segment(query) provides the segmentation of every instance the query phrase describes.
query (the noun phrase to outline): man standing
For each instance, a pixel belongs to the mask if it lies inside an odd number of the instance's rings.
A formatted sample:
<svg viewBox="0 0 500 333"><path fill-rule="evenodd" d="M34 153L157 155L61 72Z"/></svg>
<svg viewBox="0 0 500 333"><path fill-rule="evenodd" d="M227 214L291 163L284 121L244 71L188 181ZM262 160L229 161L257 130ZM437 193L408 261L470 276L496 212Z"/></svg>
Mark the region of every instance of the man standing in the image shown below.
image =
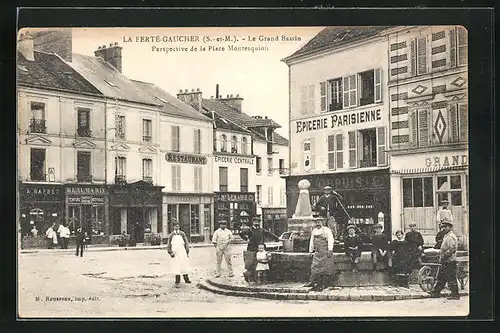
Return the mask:
<svg viewBox="0 0 500 333"><path fill-rule="evenodd" d="M216 276L218 279L221 275L221 267L222 259L224 256L229 273L229 277L234 277L231 259L231 249L230 244L233 239L232 231L226 228L226 221L219 221L219 227L214 233L212 238L212 242L216 249L216 258L217 262L216 271Z"/></svg>
<svg viewBox="0 0 500 333"><path fill-rule="evenodd" d="M453 217L451 212L448 207L449 202L447 201L449 200L442 200L441 203L441 208L438 210L436 219L438 223L439 224L445 221L453 223Z"/></svg>
<svg viewBox="0 0 500 333"><path fill-rule="evenodd" d="M78 228L76 232L76 239L75 237L76 245L76 254L75 254L77 257L80 253L80 257L83 257L84 246L86 241L86 237L87 237L86 233L82 228Z"/></svg>
<svg viewBox="0 0 500 333"><path fill-rule="evenodd" d="M55 230L55 222L53 225L48 228L46 232L46 236L48 240L48 248L51 249L56 245L58 244L57 238L57 234Z"/></svg>
<svg viewBox="0 0 500 333"><path fill-rule="evenodd" d="M178 287L180 283L180 279L181 275L183 276L185 283L191 283L188 275L190 271L189 258L188 260L189 248L189 242L187 237L184 232L180 230L180 224L177 222L173 222L174 231L168 235L167 250L170 255L172 259L171 269L175 276L175 286Z"/></svg>
<svg viewBox="0 0 500 333"><path fill-rule="evenodd" d="M313 253L313 260L311 266L311 272L310 283L305 286L312 287L312 291L320 291L329 285L330 279L335 276L336 272L334 267L333 254L334 237L331 229L323 225L322 219L318 219L315 228L312 229L309 247L309 252Z"/></svg>
<svg viewBox="0 0 500 333"><path fill-rule="evenodd" d="M261 228L260 223L261 222L259 217L253 217L253 225L251 229L245 230L240 233L240 237L244 240L248 242L247 249L244 253L244 257L245 265L246 272L244 273L246 282L248 282L256 279L255 269L257 265L256 256L258 249L258 245L265 242L265 236L266 236L276 241L279 241L279 237L273 234L266 230Z"/></svg>
<svg viewBox="0 0 500 333"><path fill-rule="evenodd" d="M337 192L333 191L330 186L324 186L324 195L321 196L315 206L315 211L317 211L321 217L327 218L328 224L333 230L332 231L336 234L337 225L335 219L338 218L338 209L339 211L338 203L338 199L340 196Z"/></svg>
<svg viewBox="0 0 500 333"><path fill-rule="evenodd" d="M70 231L68 227L64 224L61 224L60 228L59 229L59 233L61 245L62 250L63 249L67 249L67 246L69 241Z"/></svg>
<svg viewBox="0 0 500 333"><path fill-rule="evenodd" d="M439 298L442 290L447 283L452 295L446 299L452 300L456 300L460 299L458 288L456 272L457 270L456 254L457 250L457 238L452 230L453 226L452 222L443 222L443 228L446 233L440 248L440 262L441 266L438 273L437 282L431 293L431 297L435 298Z"/></svg>
<svg viewBox="0 0 500 333"><path fill-rule="evenodd" d="M422 234L416 230L416 223L412 222L409 225L410 230L405 236L405 240L408 244L408 248L410 256L410 268L416 261L421 262L420 258L424 252L423 251L424 240Z"/></svg>
<svg viewBox="0 0 500 333"><path fill-rule="evenodd" d="M436 249L440 249L445 235L446 233L442 223L440 221L439 226L439 230L435 237L436 244L435 244L434 248Z"/></svg>

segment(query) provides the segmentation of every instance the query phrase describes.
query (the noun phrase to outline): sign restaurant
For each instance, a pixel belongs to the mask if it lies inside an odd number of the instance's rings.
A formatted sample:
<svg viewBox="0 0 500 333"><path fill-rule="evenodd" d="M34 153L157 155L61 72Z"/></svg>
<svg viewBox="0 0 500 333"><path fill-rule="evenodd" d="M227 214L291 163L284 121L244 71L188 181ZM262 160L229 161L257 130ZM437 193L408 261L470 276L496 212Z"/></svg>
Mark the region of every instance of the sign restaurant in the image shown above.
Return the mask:
<svg viewBox="0 0 500 333"><path fill-rule="evenodd" d="M200 164L202 165L207 164L207 158L204 156L188 154L170 152L165 154L165 158L167 162L177 163L196 164Z"/></svg>
<svg viewBox="0 0 500 333"><path fill-rule="evenodd" d="M296 121L296 133L326 129L330 128L334 128L369 122L373 122L381 120L381 109L376 110L360 111L351 112L341 115L334 114L329 117L324 117L316 119L308 120L304 120Z"/></svg>
<svg viewBox="0 0 500 333"><path fill-rule="evenodd" d="M254 202L254 194L216 194L214 199L216 200L214 201L234 202L250 201Z"/></svg>

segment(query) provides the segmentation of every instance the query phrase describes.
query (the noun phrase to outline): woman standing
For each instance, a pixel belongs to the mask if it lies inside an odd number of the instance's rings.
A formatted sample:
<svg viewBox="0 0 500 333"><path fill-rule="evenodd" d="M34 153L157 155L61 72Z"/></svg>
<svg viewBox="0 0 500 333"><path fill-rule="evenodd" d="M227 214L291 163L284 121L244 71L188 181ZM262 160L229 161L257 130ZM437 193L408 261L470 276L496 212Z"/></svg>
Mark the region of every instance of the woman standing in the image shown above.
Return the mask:
<svg viewBox="0 0 500 333"><path fill-rule="evenodd" d="M182 230L181 232L179 223L173 222L174 230L168 237L167 250L170 255L172 259L171 269L175 276L175 285L177 288L180 283L180 276L183 275L185 283L191 283L188 275L190 271L189 258L188 259L189 249L189 244L188 239L185 233Z"/></svg>

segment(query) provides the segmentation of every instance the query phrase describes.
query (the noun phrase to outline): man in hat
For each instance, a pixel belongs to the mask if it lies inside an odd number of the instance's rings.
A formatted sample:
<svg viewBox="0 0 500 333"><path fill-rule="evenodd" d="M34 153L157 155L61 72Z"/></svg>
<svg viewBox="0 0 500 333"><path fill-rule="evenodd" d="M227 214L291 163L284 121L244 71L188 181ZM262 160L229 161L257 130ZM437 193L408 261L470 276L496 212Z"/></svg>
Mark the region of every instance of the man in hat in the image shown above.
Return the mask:
<svg viewBox="0 0 500 333"><path fill-rule="evenodd" d="M408 224L410 231L406 233L405 237L405 241L406 241L408 245L408 249L410 256L410 266L411 268L415 262L421 262L421 256L424 254L423 249L424 241L423 237L420 232L416 231L416 223L412 222Z"/></svg>
<svg viewBox="0 0 500 333"><path fill-rule="evenodd" d="M229 273L229 278L234 276L231 259L231 249L230 244L233 239L232 231L226 228L227 223L224 219L219 222L219 227L214 233L212 238L212 242L216 249L216 258L217 262L216 271L216 276L218 279L221 275L221 267L222 259L224 256Z"/></svg>
<svg viewBox="0 0 500 333"><path fill-rule="evenodd" d="M330 228L332 228L332 231L335 235L337 231L337 224L336 220L338 220L339 214L340 209L338 200L343 198L339 195L336 191L332 190L331 186L324 186L324 193L319 199L315 206L315 211L322 217L327 218L327 223Z"/></svg>
<svg viewBox="0 0 500 333"><path fill-rule="evenodd" d="M457 266L456 255L458 242L456 236L453 232L453 223L448 221L442 223L445 234L443 241L440 248L440 262L441 266L438 273L437 282L431 293L431 297L439 298L442 290L447 283L451 293L449 300L456 300L460 299L458 288L456 270L457 272Z"/></svg>
<svg viewBox="0 0 500 333"><path fill-rule="evenodd" d="M268 231L260 227L260 223L261 221L259 217L253 217L253 223L251 229L243 230L240 234L240 236L243 240L248 241L246 252L244 252L245 264L246 272L244 273L245 279L250 280L255 279L255 270L257 263L255 257L258 250L258 245L264 243L266 239L264 238L270 238L275 241L279 241L279 237Z"/></svg>
<svg viewBox="0 0 500 333"><path fill-rule="evenodd" d="M347 235L344 239L344 249L346 254L350 260L352 267L353 272L356 272L358 269L358 265L362 250L361 247L363 243L361 238L356 232L356 225L350 224L346 227L347 231Z"/></svg>
<svg viewBox="0 0 500 333"><path fill-rule="evenodd" d="M170 255L172 259L171 264L171 269L175 276L175 286L178 287L180 283L180 279L181 275L183 276L185 283L191 283L188 275L191 269L190 268L188 256L189 254L189 242L187 236L184 232L180 230L180 224L177 222L173 222L174 231L168 235L167 250Z"/></svg>
<svg viewBox="0 0 500 333"><path fill-rule="evenodd" d="M376 270L377 268L376 264L381 261L387 263L388 255L387 257L388 251L389 240L387 236L382 233L383 226L380 224L375 224L373 228L374 228L374 233L370 240L372 244L372 253L371 253L373 264L373 269Z"/></svg>
<svg viewBox="0 0 500 333"><path fill-rule="evenodd" d="M451 212L448 207L449 203L448 200L442 200L441 203L441 208L438 210L436 219L438 223L439 224L445 221L447 221L453 223L453 217Z"/></svg>
<svg viewBox="0 0 500 333"><path fill-rule="evenodd" d="M435 237L436 244L435 244L434 248L436 249L440 249L442 243L445 235L446 233L444 229L444 226L440 221L439 226L439 230Z"/></svg>
<svg viewBox="0 0 500 333"><path fill-rule="evenodd" d="M334 236L330 228L323 225L323 219L317 219L316 226L312 229L308 252L313 253L313 260L311 266L311 270L310 283L305 286L312 287L311 291L320 291L334 282L337 272L335 268L333 257Z"/></svg>

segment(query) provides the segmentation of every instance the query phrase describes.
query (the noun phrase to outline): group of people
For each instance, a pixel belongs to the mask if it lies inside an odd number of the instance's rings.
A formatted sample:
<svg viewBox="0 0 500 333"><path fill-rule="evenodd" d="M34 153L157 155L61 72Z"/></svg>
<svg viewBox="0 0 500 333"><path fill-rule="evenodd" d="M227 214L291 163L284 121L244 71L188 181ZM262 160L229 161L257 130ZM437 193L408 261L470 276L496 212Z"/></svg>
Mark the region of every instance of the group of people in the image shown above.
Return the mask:
<svg viewBox="0 0 500 333"><path fill-rule="evenodd" d="M47 239L49 249L53 249L59 245L61 249L67 249L71 232L69 228L64 224L58 224L54 223L46 230L45 235ZM88 238L86 232L82 228L78 228L75 234L76 250L75 256L83 257L83 251Z"/></svg>

